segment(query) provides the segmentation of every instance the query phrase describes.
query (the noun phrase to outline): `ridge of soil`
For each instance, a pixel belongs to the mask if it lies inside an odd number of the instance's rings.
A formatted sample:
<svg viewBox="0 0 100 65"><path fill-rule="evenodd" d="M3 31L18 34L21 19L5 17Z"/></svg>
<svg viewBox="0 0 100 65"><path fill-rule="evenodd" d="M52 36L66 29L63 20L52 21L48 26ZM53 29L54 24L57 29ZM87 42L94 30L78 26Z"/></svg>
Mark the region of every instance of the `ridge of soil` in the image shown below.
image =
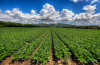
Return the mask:
<svg viewBox="0 0 100 65"><path fill-rule="evenodd" d="M46 64L44 65L54 65L55 64L54 55L53 57L54 53L53 42L52 31L51 32L51 52L49 58L50 56L50 58Z"/></svg>
<svg viewBox="0 0 100 65"><path fill-rule="evenodd" d="M33 65L35 64L32 64L31 59L32 61L32 54L29 58L29 59L22 62L23 61L17 61L13 62L11 61L11 57L12 57L14 56L12 55L9 57L8 57L0 63L0 65ZM40 45L43 41L45 38L47 34L46 32L46 34L40 43L37 47L33 52L33 53L37 51L35 50L38 49ZM37 65L37 64L36 63L36 65Z"/></svg>

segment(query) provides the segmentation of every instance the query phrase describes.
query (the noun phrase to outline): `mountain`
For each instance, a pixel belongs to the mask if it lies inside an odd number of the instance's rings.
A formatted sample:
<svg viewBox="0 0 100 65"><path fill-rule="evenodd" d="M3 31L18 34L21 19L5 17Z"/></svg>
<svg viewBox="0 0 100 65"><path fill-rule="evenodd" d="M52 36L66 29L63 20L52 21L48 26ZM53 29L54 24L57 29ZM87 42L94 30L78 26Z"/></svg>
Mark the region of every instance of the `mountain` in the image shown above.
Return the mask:
<svg viewBox="0 0 100 65"><path fill-rule="evenodd" d="M46 27L76 27L76 25L66 24L61 23L53 24L49 24L39 23L41 24L36 24L37 26Z"/></svg>

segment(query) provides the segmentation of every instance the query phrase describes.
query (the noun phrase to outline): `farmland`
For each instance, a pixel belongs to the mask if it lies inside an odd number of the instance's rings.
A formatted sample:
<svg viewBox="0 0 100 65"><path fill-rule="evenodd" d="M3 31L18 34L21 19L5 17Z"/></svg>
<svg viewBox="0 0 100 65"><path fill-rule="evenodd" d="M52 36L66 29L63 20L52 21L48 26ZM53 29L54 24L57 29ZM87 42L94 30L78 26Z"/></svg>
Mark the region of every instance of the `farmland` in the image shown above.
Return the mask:
<svg viewBox="0 0 100 65"><path fill-rule="evenodd" d="M100 59L100 30L86 29L67 28L63 28L49 27L29 27L31 28L25 27L27 28L21 27L12 27L8 28L0 28L0 65L34 65L68 65L87 65L85 64L92 65L99 65Z"/></svg>

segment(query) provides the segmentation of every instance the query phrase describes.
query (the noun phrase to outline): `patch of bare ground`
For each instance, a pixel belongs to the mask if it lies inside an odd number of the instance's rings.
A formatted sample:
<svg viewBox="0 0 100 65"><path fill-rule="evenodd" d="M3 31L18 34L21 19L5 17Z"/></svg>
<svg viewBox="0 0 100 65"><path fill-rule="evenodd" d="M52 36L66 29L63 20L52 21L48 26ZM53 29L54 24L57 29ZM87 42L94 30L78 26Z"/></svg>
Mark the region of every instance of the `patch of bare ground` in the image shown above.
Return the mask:
<svg viewBox="0 0 100 65"><path fill-rule="evenodd" d="M30 43L26 42L26 45Z"/></svg>
<svg viewBox="0 0 100 65"><path fill-rule="evenodd" d="M50 57L51 57L47 63L45 64L48 65L54 65L55 64L55 60L54 62L52 55L53 55L51 52Z"/></svg>
<svg viewBox="0 0 100 65"><path fill-rule="evenodd" d="M100 65L100 63L93 63L93 65Z"/></svg>
<svg viewBox="0 0 100 65"><path fill-rule="evenodd" d="M73 58L69 57L68 60L68 65L76 65L76 62L71 59Z"/></svg>
<svg viewBox="0 0 100 65"><path fill-rule="evenodd" d="M55 63L54 59L53 58L53 49L52 45L53 47L53 42L52 31L51 32L51 49L50 58L46 64L47 65L54 65Z"/></svg>
<svg viewBox="0 0 100 65"><path fill-rule="evenodd" d="M55 64L56 65L65 65L65 63L64 59L62 59L58 60Z"/></svg>
<svg viewBox="0 0 100 65"><path fill-rule="evenodd" d="M10 57L14 56L12 55L8 57L3 60L0 64L1 65L10 65L8 64L12 62Z"/></svg>
<svg viewBox="0 0 100 65"><path fill-rule="evenodd" d="M77 60L74 61L71 57L68 58L69 62L68 60L68 65L85 65L81 62L80 62Z"/></svg>
<svg viewBox="0 0 100 65"><path fill-rule="evenodd" d="M12 57L14 56L12 55L9 57L8 57L1 62L0 65L41 65L39 64L32 64L32 55L30 56L28 60L22 61L16 61L12 62L11 60L11 56ZM35 49L33 53L37 51L35 50L38 49L40 45L43 41L47 34L46 34L36 49Z"/></svg>

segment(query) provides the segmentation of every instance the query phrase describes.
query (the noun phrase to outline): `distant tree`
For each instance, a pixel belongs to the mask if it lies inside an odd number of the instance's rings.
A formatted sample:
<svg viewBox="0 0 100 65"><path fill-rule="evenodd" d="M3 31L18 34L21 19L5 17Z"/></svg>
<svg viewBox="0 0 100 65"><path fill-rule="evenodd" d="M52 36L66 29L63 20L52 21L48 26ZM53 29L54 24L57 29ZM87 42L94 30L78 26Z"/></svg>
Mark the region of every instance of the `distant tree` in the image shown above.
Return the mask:
<svg viewBox="0 0 100 65"><path fill-rule="evenodd" d="M0 25L0 28L6 27L4 25Z"/></svg>

